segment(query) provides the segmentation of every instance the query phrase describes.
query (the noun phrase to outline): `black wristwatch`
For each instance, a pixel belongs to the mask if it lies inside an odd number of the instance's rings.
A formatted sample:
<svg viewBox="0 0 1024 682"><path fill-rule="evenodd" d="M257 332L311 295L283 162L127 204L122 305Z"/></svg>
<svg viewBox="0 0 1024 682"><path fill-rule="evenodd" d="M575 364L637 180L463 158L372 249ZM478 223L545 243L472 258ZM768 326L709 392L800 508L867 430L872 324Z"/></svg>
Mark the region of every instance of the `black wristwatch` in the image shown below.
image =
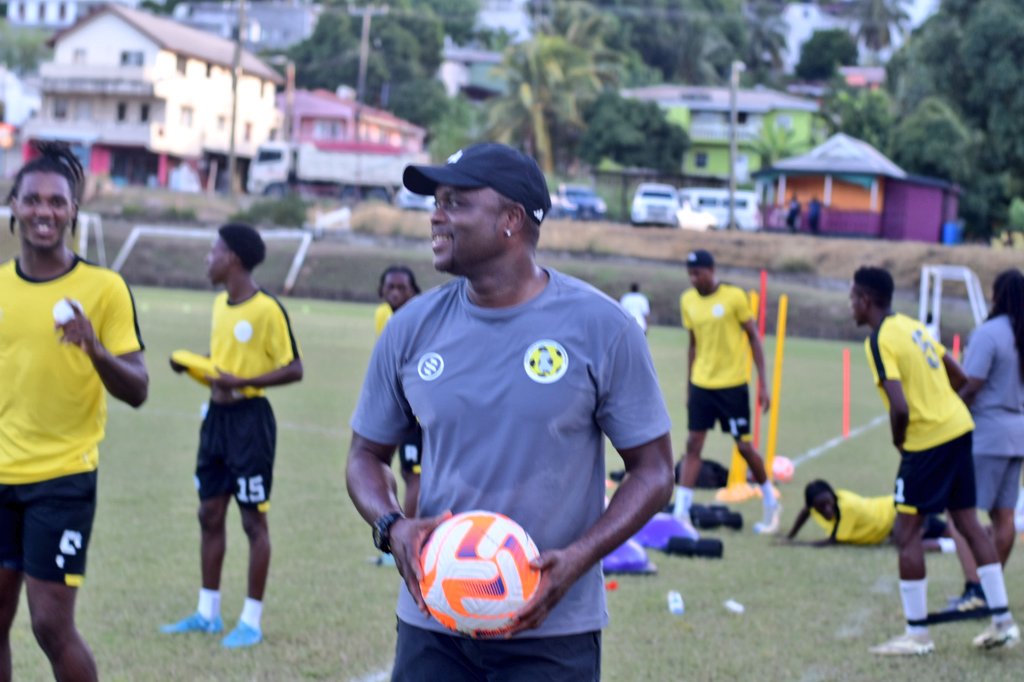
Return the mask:
<svg viewBox="0 0 1024 682"><path fill-rule="evenodd" d="M390 541L390 530L393 524L400 519L405 518L401 512L396 511L380 516L373 524L373 530L372 535L374 544L377 549L386 554L391 554Z"/></svg>

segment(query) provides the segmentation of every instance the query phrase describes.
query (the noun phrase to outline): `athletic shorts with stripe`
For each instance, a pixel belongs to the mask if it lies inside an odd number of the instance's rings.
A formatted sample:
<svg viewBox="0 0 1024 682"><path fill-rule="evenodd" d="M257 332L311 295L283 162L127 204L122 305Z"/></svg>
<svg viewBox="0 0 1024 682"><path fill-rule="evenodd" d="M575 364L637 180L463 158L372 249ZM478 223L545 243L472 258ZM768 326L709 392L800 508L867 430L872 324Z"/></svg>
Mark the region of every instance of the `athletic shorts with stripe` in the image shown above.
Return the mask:
<svg viewBox="0 0 1024 682"><path fill-rule="evenodd" d="M974 469L972 454L972 431L930 449L903 452L895 485L894 496L897 511L906 514L936 514L948 509L956 510L976 507L976 495Z"/></svg>
<svg viewBox="0 0 1024 682"><path fill-rule="evenodd" d="M267 398L257 397L226 404L211 403L201 428L195 477L200 501L229 494L234 495L239 505L268 511L273 479L276 439L276 420Z"/></svg>
<svg viewBox="0 0 1024 682"><path fill-rule="evenodd" d="M722 431L729 433L735 440L750 440L750 416L749 393L747 384L721 389L707 389L691 384L689 388L688 415L688 427L690 431L707 431L713 428L716 422L720 423Z"/></svg>

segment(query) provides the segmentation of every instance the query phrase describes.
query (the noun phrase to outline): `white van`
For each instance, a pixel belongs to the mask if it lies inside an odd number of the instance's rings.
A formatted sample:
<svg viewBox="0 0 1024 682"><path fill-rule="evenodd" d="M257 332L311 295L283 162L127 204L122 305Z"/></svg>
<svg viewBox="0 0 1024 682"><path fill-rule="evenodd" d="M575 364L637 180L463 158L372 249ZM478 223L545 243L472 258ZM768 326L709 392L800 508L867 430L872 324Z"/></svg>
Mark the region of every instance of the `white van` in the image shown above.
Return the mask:
<svg viewBox="0 0 1024 682"><path fill-rule="evenodd" d="M698 213L707 212L714 216L716 220L715 228L722 229L728 228L729 218L729 208L728 199L729 193L728 188L690 187L679 190L680 198L684 204L688 203L691 209ZM735 221L740 230L755 231L762 228L758 199L756 192L747 190L736 190L734 199Z"/></svg>

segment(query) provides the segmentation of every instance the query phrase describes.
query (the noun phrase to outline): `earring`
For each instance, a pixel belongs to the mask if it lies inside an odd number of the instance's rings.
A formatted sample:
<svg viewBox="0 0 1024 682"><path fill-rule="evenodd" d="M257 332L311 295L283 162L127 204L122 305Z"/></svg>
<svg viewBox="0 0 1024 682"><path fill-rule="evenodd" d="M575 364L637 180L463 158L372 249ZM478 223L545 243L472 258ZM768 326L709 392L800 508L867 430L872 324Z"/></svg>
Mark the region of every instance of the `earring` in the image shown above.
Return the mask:
<svg viewBox="0 0 1024 682"><path fill-rule="evenodd" d="M510 229L506 229L505 232L505 234L507 238L511 238L512 234L511 230Z"/></svg>

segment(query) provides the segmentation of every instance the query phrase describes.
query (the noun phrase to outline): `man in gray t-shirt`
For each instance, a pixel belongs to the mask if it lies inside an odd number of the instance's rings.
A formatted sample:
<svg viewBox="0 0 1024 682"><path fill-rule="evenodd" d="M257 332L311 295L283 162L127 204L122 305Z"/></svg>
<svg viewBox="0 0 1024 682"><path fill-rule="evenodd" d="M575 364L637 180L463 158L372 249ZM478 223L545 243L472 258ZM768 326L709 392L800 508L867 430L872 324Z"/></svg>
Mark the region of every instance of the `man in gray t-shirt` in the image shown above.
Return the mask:
<svg viewBox="0 0 1024 682"><path fill-rule="evenodd" d="M437 208L431 219L435 268L460 277L409 302L388 325L375 348L352 422L353 438L347 469L348 490L362 517L373 525L376 544L393 552L404 582L399 599L395 680L463 679L470 671L483 676L498 670L515 679L583 680L600 678L600 629L608 622L599 559L628 539L667 502L672 488L670 424L643 332L616 302L576 279L539 266L534 259L540 224L551 204L545 181L535 161L503 145L484 143L454 154L445 167L410 166L403 181L412 192L436 195ZM482 509L503 513L524 526L542 552L533 565L543 572L538 593L517 616L509 640L468 639L448 631L427 615L418 586L418 552L445 513ZM395 444L414 420L423 428L423 471L417 520L400 515L388 462ZM629 474L605 510L604 436L620 453Z"/></svg>
<svg viewBox="0 0 1024 682"><path fill-rule="evenodd" d="M1024 346L1024 275L1016 268L999 274L994 282L992 311L988 319L972 333L966 351L963 369L969 380L960 390L960 394L970 407L975 423L973 447L977 490L977 508L988 510L992 520L995 539L1001 562L1005 566L1013 546L1015 534L1014 512L1020 489L1022 463L1024 459L1024 376L1021 365L1021 350Z"/></svg>

